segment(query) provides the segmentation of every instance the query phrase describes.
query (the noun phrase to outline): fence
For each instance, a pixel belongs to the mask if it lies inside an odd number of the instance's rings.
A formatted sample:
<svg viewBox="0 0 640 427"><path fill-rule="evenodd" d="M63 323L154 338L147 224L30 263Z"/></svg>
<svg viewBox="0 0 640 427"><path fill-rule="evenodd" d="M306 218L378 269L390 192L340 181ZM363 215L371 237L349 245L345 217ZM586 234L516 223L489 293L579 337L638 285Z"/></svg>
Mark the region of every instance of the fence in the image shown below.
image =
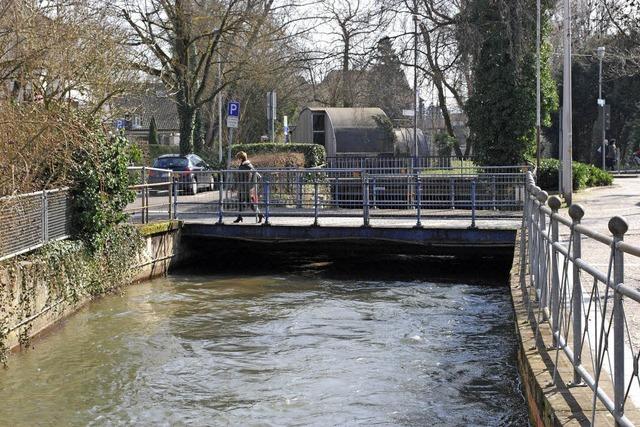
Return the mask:
<svg viewBox="0 0 640 427"><path fill-rule="evenodd" d="M625 282L629 275L625 268L625 257L633 257L632 262L639 262L640 248L623 242L628 228L625 219L616 216L610 219L608 227L613 236L603 235L580 224L585 212L581 205L572 205L569 209L570 219L558 214L561 203L558 197L548 198L547 193L536 187L530 172L527 176L527 202L524 209L523 226L526 238L521 240L521 265L529 265L529 271L521 270L521 286L529 303L529 315L536 319L536 333L539 334L541 322L548 322L552 332L555 355L554 380L560 381L557 369L560 356L565 357L573 366L573 384L586 384L593 392L590 422L595 423L596 412L604 407L612 414L618 425L633 425L627 415L634 411L634 421L637 422L637 407L640 403L640 380L638 376L640 317L635 315L639 308L640 292ZM608 254L605 265L601 265L601 254L603 249ZM590 254L594 261L586 261ZM598 251L598 245L606 246Z"/></svg>
<svg viewBox="0 0 640 427"><path fill-rule="evenodd" d="M132 187L139 192L139 199L128 210L135 213L134 220L144 222L151 218L207 218L222 223L225 216L233 216L259 209L268 224L273 217L308 217L317 225L319 217L358 217L367 225L371 218L414 218L417 226L425 217L450 217L469 218L473 227L478 217L519 217L524 203L524 169L520 167L482 167L473 166L454 169L413 169L412 173L391 168L364 169L358 168L285 169L261 170L254 174L246 171L230 170L214 172L176 172L163 171L163 181L149 184L144 176L139 178L142 183ZM162 195L149 197L153 188ZM192 188L193 181L198 182L197 189ZM152 169L145 168L147 176Z"/></svg>
<svg viewBox="0 0 640 427"><path fill-rule="evenodd" d="M69 237L71 218L70 196L68 188L63 188L0 198L0 216L2 220L0 224L0 261L37 248L49 242Z"/></svg>
<svg viewBox="0 0 640 427"><path fill-rule="evenodd" d="M473 158L469 156L458 157L448 156L421 156L417 157L401 156L384 156L374 155L368 156L358 155L342 155L338 156L328 156L326 159L326 164L328 168L337 169L337 168L360 169L372 172L383 170L412 171L415 169L455 169L468 167L473 164Z"/></svg>

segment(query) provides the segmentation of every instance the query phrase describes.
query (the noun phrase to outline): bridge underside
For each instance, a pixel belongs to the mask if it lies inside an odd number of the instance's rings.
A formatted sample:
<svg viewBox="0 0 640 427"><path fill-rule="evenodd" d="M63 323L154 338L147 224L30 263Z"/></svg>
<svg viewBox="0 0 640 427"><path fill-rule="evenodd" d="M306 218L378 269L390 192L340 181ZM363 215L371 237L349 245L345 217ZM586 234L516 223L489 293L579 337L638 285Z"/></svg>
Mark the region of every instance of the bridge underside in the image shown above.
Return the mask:
<svg viewBox="0 0 640 427"><path fill-rule="evenodd" d="M215 244L220 243L220 247L239 248L249 245L273 246L273 249L349 255L371 253L408 254L423 254L428 255L489 257L509 255L513 252L516 231L512 229L452 228L410 228L388 227L289 226L285 225L263 226L244 226L186 223L183 228L183 237L193 248L201 244Z"/></svg>

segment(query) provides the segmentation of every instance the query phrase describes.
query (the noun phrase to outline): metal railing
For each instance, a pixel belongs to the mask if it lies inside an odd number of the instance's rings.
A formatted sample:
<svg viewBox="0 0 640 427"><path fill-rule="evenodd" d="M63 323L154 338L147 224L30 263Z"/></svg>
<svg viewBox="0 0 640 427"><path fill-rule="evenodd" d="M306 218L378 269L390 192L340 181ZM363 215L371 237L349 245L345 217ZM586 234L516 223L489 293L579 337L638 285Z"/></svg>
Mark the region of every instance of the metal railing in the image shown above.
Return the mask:
<svg viewBox="0 0 640 427"><path fill-rule="evenodd" d="M383 170L412 171L415 169L450 169L465 168L473 164L473 158L470 156L457 157L453 156L423 156L413 157L409 156L351 155L344 154L337 156L328 156L326 159L326 164L328 168L352 168L361 169L369 171Z"/></svg>
<svg viewBox="0 0 640 427"><path fill-rule="evenodd" d="M260 170L255 173L236 170L217 171L209 177L210 172L191 172L197 181L210 183L194 195L169 171L161 171L168 175L164 181L151 184L143 178L133 188L139 192L138 201L127 209L136 214L134 221L146 222L151 218L210 219L222 224L226 217L236 217L244 213L261 214L268 225L274 217L308 218L317 226L319 217L347 217L360 218L366 226L372 218L413 218L418 226L425 217L452 217L469 219L474 227L478 218L519 218L524 202L525 167L479 167L473 166L454 170L415 168L411 174L391 168L380 168L375 170L355 168L285 169ZM152 188L164 190L168 195L149 197ZM151 168L138 168L135 172L149 175Z"/></svg>
<svg viewBox="0 0 640 427"><path fill-rule="evenodd" d="M640 336L640 321L632 315L640 309L640 292L625 282L625 257L632 257L633 262L639 262L640 248L623 242L628 228L627 222L621 217L612 217L607 225L613 236L608 236L589 229L580 223L586 212L579 204L569 207L569 219L557 213L562 203L557 196L550 197L535 184L532 175L528 172L526 189L527 195L523 219L523 237L521 241L521 284L529 310L529 315L536 320L536 334L540 339L540 325L546 322L551 329L555 356L554 381L560 381L557 367L561 354L573 365L573 385L586 385L592 389L591 422L596 423L596 410L606 408L616 420L617 425L633 425L627 415L632 412L637 423L637 407L640 403L640 382L638 371ZM590 251L582 251L586 244ZM602 251L608 255L602 260Z"/></svg>
<svg viewBox="0 0 640 427"><path fill-rule="evenodd" d="M35 249L49 242L67 238L70 233L71 216L70 195L68 188L64 188L4 197L0 198L0 247L0 261L10 258Z"/></svg>

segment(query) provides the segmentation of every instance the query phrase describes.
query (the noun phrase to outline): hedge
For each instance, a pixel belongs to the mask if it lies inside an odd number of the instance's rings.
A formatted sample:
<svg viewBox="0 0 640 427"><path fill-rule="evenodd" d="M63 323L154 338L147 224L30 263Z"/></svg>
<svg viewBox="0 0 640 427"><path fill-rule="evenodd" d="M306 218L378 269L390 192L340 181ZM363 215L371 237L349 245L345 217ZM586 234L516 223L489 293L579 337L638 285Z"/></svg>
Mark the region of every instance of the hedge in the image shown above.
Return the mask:
<svg viewBox="0 0 640 427"><path fill-rule="evenodd" d="M326 152L324 146L317 144L304 144L300 143L294 144L290 143L286 144L274 143L253 143L251 144L241 144L233 145L232 153L234 157L238 152L243 151L247 153L250 159L252 155L263 154L286 153L303 153L305 160L305 168L322 166L325 162L326 156Z"/></svg>
<svg viewBox="0 0 640 427"><path fill-rule="evenodd" d="M588 187L612 185L613 178L610 173L606 172L595 166L574 161L572 164L573 176L573 190L576 191ZM542 159L540 163L540 168L538 172L537 185L543 189L549 191L558 191L558 184L560 164L559 160L555 159Z"/></svg>

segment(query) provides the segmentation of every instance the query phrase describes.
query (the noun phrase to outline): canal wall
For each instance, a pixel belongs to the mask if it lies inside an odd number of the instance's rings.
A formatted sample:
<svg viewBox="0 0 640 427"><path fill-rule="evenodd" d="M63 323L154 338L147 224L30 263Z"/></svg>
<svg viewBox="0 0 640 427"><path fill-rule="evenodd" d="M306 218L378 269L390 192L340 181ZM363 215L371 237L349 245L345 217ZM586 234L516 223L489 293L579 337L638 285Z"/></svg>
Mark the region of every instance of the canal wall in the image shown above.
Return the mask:
<svg viewBox="0 0 640 427"><path fill-rule="evenodd" d="M114 291L113 287L101 288L97 291L88 289L95 278L83 277L87 271L78 265L83 263L78 254L82 249L74 250L73 242L68 242L66 252L61 254L56 261L58 271L54 273L43 268L43 262L20 261L10 267L0 268L0 362L5 351L27 346L32 338L46 331L93 299L104 293ZM180 250L181 223L174 221L144 225L138 229L143 239L132 260L121 266L112 263L109 268L116 269L120 268L132 270L122 275L131 283L140 282L164 275L168 270L184 260L185 253ZM64 283L67 277L80 277L82 283Z"/></svg>

